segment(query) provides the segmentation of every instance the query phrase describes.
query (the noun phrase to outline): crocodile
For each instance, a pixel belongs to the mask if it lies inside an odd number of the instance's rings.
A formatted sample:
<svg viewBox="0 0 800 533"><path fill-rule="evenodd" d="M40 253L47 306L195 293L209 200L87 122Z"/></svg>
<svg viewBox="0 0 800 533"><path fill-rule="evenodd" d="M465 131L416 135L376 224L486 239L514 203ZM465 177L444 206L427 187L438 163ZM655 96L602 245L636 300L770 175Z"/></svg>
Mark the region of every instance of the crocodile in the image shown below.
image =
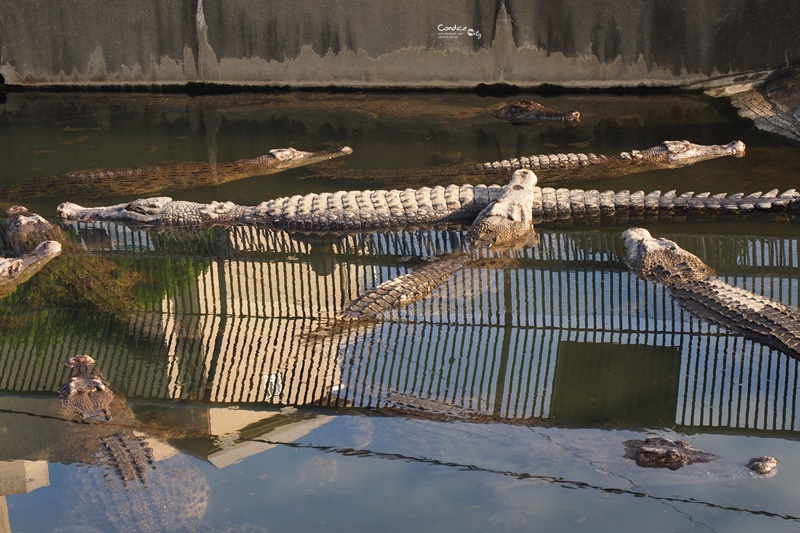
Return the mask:
<svg viewBox="0 0 800 533"><path fill-rule="evenodd" d="M213 202L206 204L161 197L144 198L109 206L86 207L70 202L61 203L57 208L61 221L107 221L146 227L198 227L252 225L298 232L351 232L444 224L469 225L480 212L501 196L504 187L494 185L451 185L416 189L345 191L276 198L253 206L244 206L229 202ZM601 221L661 220L684 219L689 216L710 217L731 215L770 214L785 217L796 216L800 208L800 193L793 189L781 193L776 189L766 192L720 194L667 191L605 191L542 187L535 186L533 192L532 218L534 224L555 222L559 224L594 223Z"/></svg>
<svg viewBox="0 0 800 533"><path fill-rule="evenodd" d="M63 244L66 240L66 234L61 228L51 223L39 214L31 212L24 206L15 205L7 210L7 214L11 217L8 222L6 231L0 235L0 242L4 240L2 248L11 250L14 254L21 254L31 251L40 243L47 240L56 241Z"/></svg>
<svg viewBox="0 0 800 533"><path fill-rule="evenodd" d="M508 104L493 110L491 113L494 117L508 120L513 124L527 124L539 122L563 122L572 125L580 123L580 112L576 111L562 112L549 109L536 102L529 100L521 100L518 102Z"/></svg>
<svg viewBox="0 0 800 533"><path fill-rule="evenodd" d="M480 249L491 248L498 251L537 245L538 241L532 218L532 208L536 176L529 170L520 170L515 172L502 194L496 201L491 203L478 214L467 232L468 250L459 250L430 262L406 274L391 279L347 302L335 317L340 321L351 322L374 318L388 311L407 305L428 295L463 268L480 266L485 267L494 262L508 263L509 259L501 257L483 257Z"/></svg>
<svg viewBox="0 0 800 533"><path fill-rule="evenodd" d="M301 151L291 148L274 149L258 157L222 163L194 162L102 170L89 170L72 172L60 175L38 178L0 187L0 198L25 200L40 197L50 198L65 194L70 194L86 199L112 195L124 196L128 195L153 194L166 190L179 190L218 185L243 178L271 174L351 154L352 148L344 146L312 152Z"/></svg>
<svg viewBox="0 0 800 533"><path fill-rule="evenodd" d="M800 142L800 65L795 65L782 68L772 72L758 85L731 95L731 102L737 109L740 115L752 120L757 128L777 134L790 139L796 142ZM727 95L729 90L727 87L721 94Z"/></svg>
<svg viewBox="0 0 800 533"><path fill-rule="evenodd" d="M625 458L634 460L638 466L649 468L666 468L670 470L676 470L688 465L696 463L707 463L717 460L718 456L693 447L683 440L674 441L661 437L650 437L643 440L628 440L623 443L626 449ZM746 466L752 473L770 477L776 473L775 469L778 463L777 459L769 456L760 456L749 460Z"/></svg>
<svg viewBox="0 0 800 533"><path fill-rule="evenodd" d="M53 259L61 254L62 248L60 243L56 241L44 241L37 245L32 251L17 257L9 258L0 257L0 299L10 296L18 286L27 281Z"/></svg>
<svg viewBox="0 0 800 533"><path fill-rule="evenodd" d="M12 217L1 222L5 231L0 231L0 248L11 252L16 258L6 260L8 265L12 266L27 258L41 257L45 260L34 264L12 282L5 283L0 279L0 298L9 296L22 281L26 281L52 259L60 255L59 259L48 266L46 275L39 275L29 283L33 286L22 295L28 307L40 306L44 300L69 300L68 305L87 305L108 312L119 318L126 318L135 307L137 300L131 292L138 277L132 269L125 268L108 258L93 254L87 254L80 244L69 240L64 229L22 206L14 206L7 211ZM49 244L37 251L33 249L43 241Z"/></svg>
<svg viewBox="0 0 800 533"><path fill-rule="evenodd" d="M368 182L377 180L411 186L436 183L473 183L478 175L484 180L506 176L516 170L525 168L536 172L541 183L554 183L566 180L584 180L614 177L655 170L672 169L726 156L744 157L746 145L738 140L720 145L700 145L684 140L668 140L647 149L623 151L615 155L607 155L588 153L566 153L533 155L487 162L456 165L443 165L426 168L416 168L369 170L341 169L307 170L309 176L318 175L327 179L356 179Z"/></svg>
<svg viewBox="0 0 800 533"><path fill-rule="evenodd" d="M75 423L70 440L62 444L84 451L79 454L89 467L76 470L77 482L76 494L66 506L69 525L121 531L190 531L200 523L208 503L210 488L201 471L179 452L166 457L157 457L151 443L156 430L146 427L137 421L125 398L100 372L94 359L87 355L77 355L67 360L68 376L58 393L60 401L54 413L58 418ZM159 442L161 456L168 446ZM94 511L86 513L87 505L91 505ZM81 499L90 500L79 506Z"/></svg>
<svg viewBox="0 0 800 533"><path fill-rule="evenodd" d="M791 357L800 358L800 312L781 303L730 285L715 277L713 270L698 257L683 249L673 241L664 238L654 239L647 230L640 228L630 228L621 234L626 250L626 260L632 271L643 280L663 284L676 302L689 312L699 318L777 350Z"/></svg>

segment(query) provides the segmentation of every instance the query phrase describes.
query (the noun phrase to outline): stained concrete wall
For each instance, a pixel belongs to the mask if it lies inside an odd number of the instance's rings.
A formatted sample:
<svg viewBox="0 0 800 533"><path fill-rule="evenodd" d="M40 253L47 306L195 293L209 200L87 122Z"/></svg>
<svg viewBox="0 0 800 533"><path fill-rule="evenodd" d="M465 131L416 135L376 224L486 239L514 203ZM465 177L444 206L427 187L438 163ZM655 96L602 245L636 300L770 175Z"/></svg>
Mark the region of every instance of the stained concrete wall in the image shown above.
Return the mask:
<svg viewBox="0 0 800 533"><path fill-rule="evenodd" d="M647 85L684 85L719 76L771 69L800 61L800 4L794 0L646 0L635 2L621 0L461 0L434 3L429 0L191 0L176 2L169 0L25 0L0 0L0 73L8 85L169 84L200 82L231 84L310 86L470 87L480 83L507 83L530 87L546 83L584 87Z"/></svg>

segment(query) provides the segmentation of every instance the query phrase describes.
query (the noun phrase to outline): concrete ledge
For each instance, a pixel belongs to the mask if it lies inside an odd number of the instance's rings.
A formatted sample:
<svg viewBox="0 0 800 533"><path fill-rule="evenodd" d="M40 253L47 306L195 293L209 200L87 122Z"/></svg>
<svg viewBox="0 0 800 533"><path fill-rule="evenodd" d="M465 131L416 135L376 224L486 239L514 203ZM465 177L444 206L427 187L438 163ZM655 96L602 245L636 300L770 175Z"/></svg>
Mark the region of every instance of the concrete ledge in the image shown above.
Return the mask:
<svg viewBox="0 0 800 533"><path fill-rule="evenodd" d="M464 88L481 84L506 83L525 88L549 84L580 88L685 86L718 77L771 69L800 61L800 41L795 37L800 18L800 4L792 0L765 2L726 0L621 3L616 0L581 1L467 0L434 3L426 0L367 2L347 0L193 0L186 2L147 0L136 2L88 0L27 0L0 0L0 73L8 86L169 86L193 82L241 86Z"/></svg>

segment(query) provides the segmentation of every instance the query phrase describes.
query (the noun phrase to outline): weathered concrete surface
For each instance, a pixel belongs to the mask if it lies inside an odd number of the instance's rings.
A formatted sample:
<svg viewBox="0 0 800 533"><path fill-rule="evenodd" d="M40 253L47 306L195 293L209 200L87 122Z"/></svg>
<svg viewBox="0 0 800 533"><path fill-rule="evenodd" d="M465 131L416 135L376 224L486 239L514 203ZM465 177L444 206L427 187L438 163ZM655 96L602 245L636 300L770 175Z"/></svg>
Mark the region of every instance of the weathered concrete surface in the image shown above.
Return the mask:
<svg viewBox="0 0 800 533"><path fill-rule="evenodd" d="M95 0L26 0L0 0L0 72L8 85L73 84L178 84L196 82L255 85L461 87L500 82L529 86L551 83L572 86L682 85L720 76L775 68L800 61L800 41L796 37L800 6L795 0L754 1L750 0L692 0L627 2L620 0L459 0L448 2L386 0L379 2L348 0L225 0L106 2Z"/></svg>

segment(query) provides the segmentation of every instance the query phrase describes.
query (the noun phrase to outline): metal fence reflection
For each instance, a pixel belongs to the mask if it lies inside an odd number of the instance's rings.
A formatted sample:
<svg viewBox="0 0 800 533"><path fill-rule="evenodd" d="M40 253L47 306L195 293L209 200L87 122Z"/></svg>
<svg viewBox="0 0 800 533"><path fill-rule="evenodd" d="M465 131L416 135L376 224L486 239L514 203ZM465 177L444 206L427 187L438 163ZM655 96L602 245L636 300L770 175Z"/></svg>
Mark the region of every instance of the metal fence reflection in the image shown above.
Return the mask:
<svg viewBox="0 0 800 533"><path fill-rule="evenodd" d="M426 259L461 248L463 233L455 230L425 230L367 234L325 239L318 236L299 237L252 227L201 231L148 233L110 224L77 224L71 228L86 253L108 258L137 272L145 282L137 294L144 309L125 323L99 312L71 309L25 310L25 286L3 304L1 317L7 326L0 344L0 389L11 391L54 391L61 383L64 359L77 353L92 353L110 379L132 396L231 402L332 405L377 408L391 405L391 394L402 393L498 419L547 418L562 424L668 424L797 431L797 361L699 322L678 308L663 290L641 282L623 265L618 231L540 231L540 246L511 254L499 268L495 263L463 269L431 296L394 312L376 324L340 330L329 323L342 304L365 289L410 270ZM776 236L679 235L668 235L715 267L725 281L798 306L798 239Z"/></svg>

